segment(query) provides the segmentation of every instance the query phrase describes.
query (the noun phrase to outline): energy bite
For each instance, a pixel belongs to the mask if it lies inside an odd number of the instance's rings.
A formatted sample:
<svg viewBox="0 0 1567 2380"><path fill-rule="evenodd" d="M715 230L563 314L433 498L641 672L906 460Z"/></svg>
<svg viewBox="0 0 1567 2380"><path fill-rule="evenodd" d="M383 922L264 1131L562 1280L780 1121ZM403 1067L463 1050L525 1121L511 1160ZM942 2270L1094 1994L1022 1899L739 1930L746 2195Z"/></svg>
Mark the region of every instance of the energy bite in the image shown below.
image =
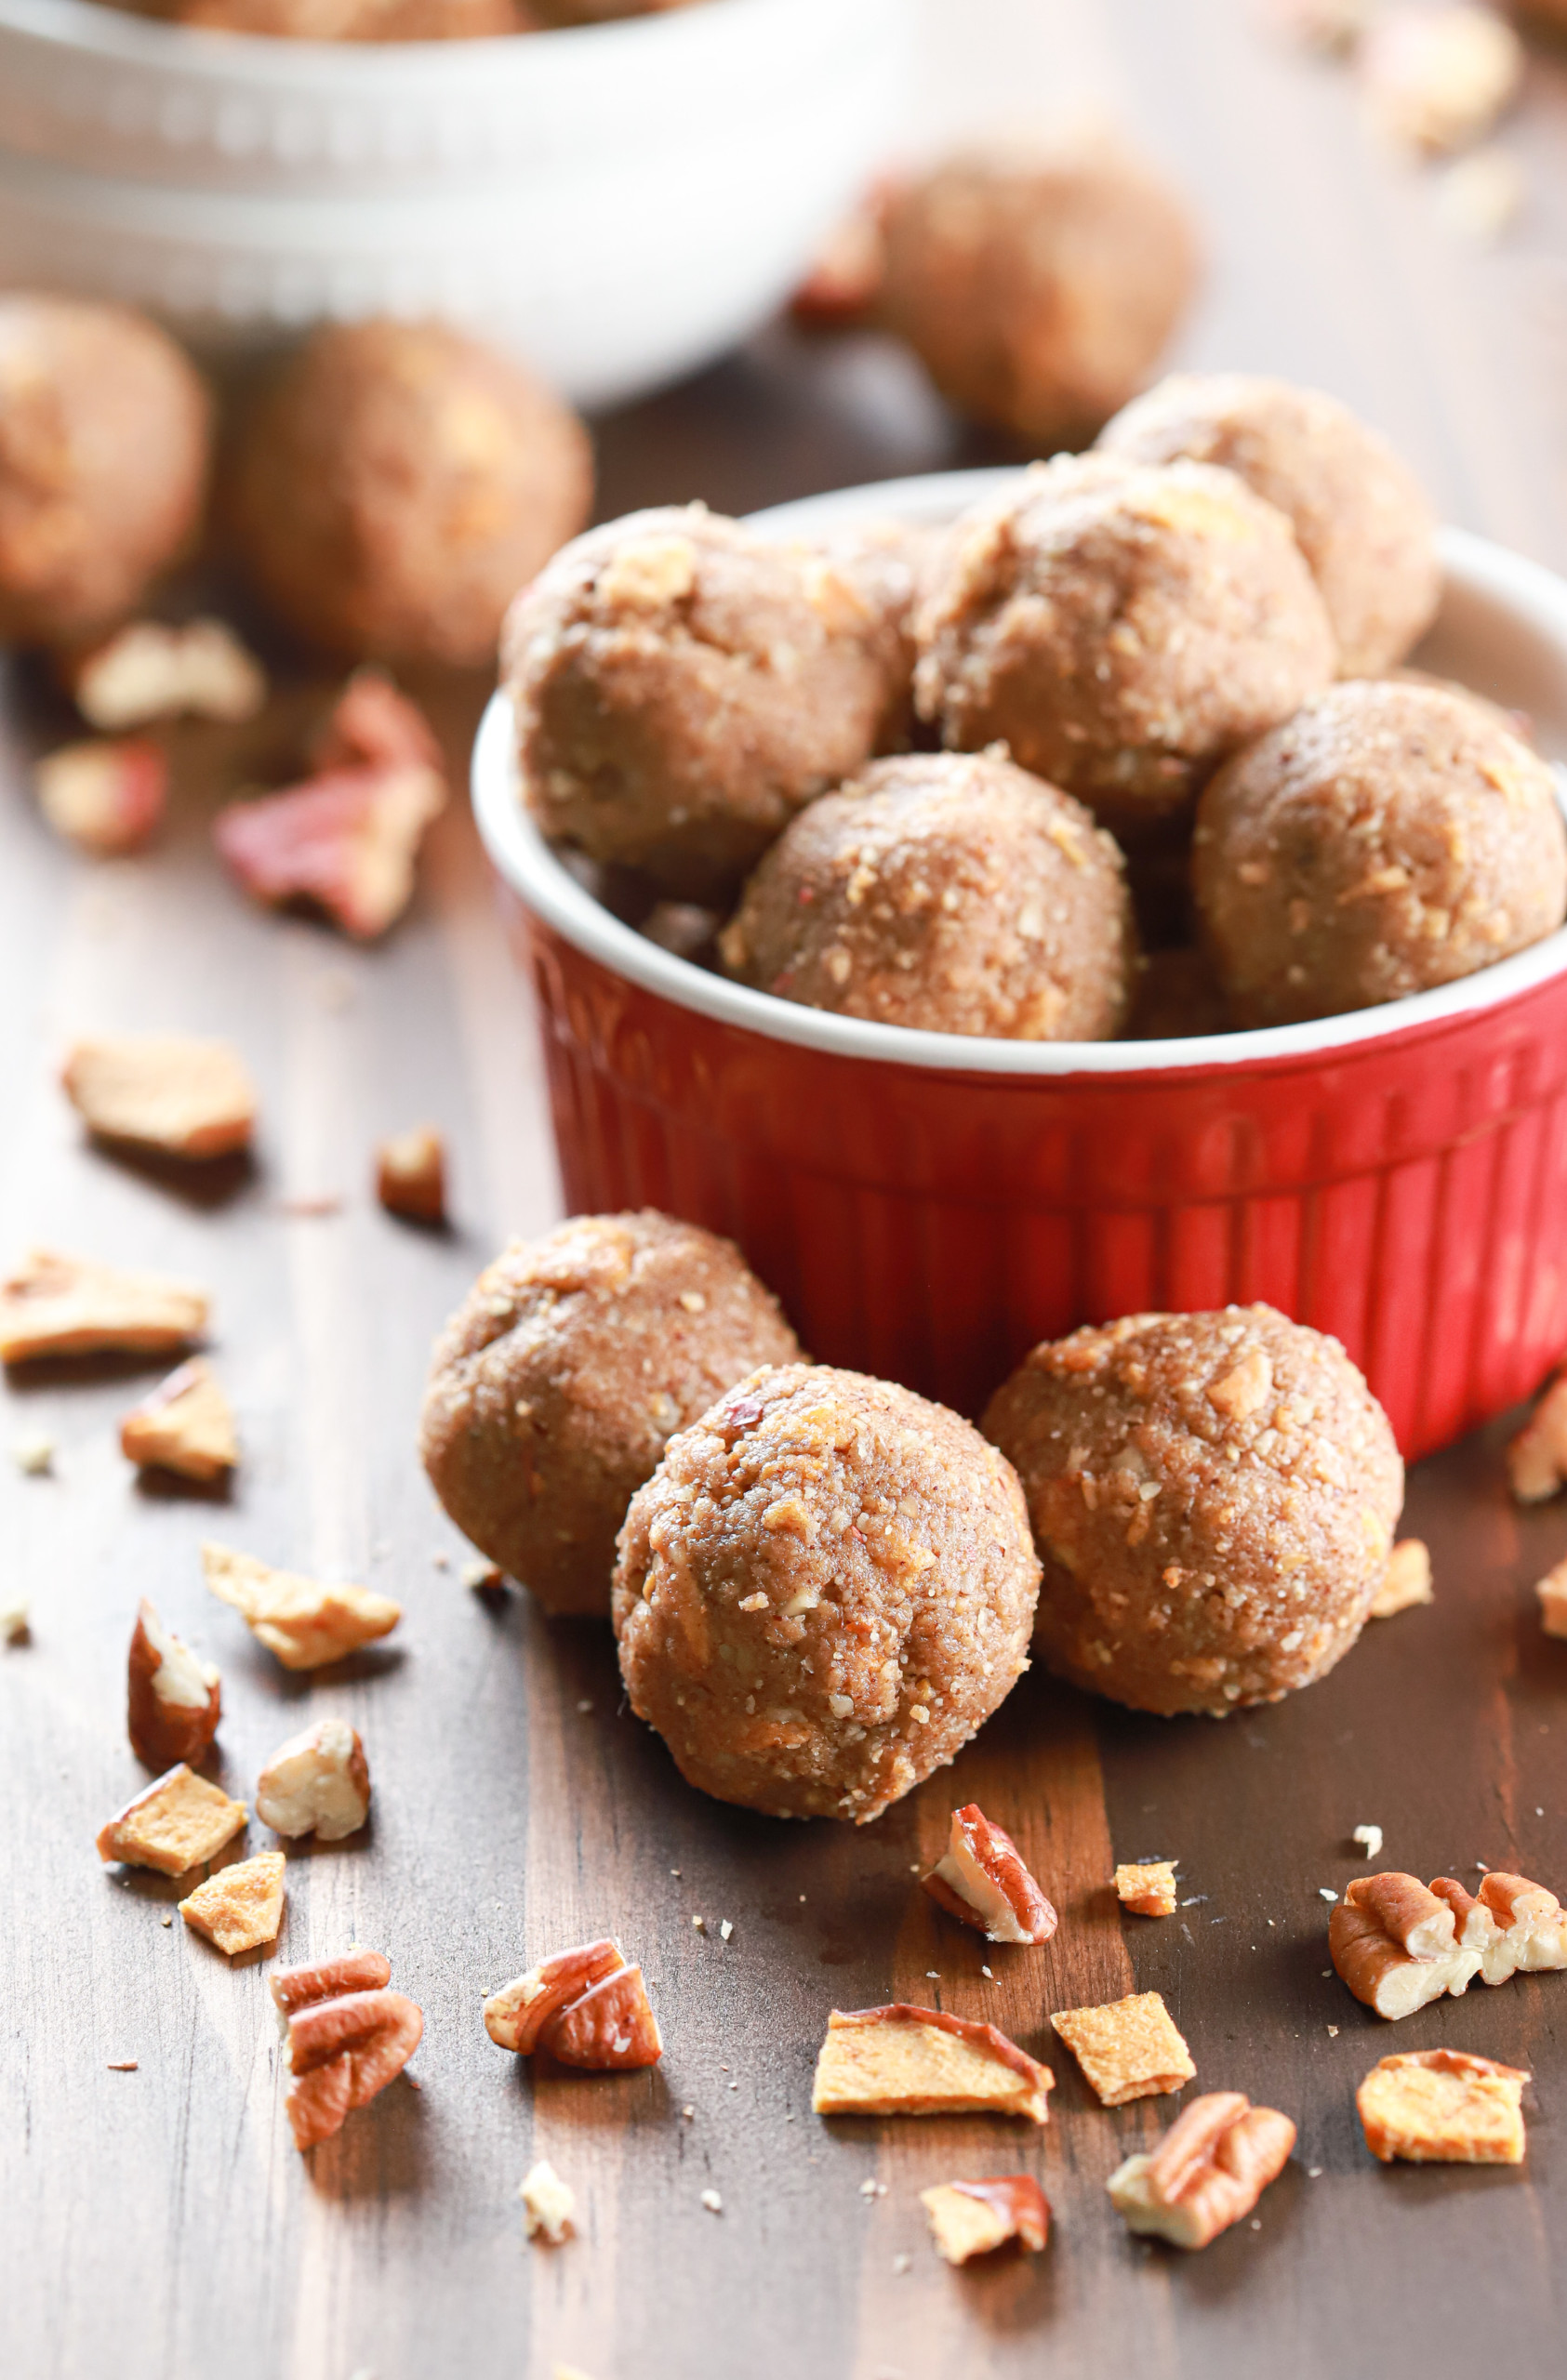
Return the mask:
<svg viewBox="0 0 1567 2380"><path fill-rule="evenodd" d="M1434 509L1414 474L1389 446L1339 402L1324 393L1256 375L1174 376L1127 405L1104 428L1097 447L1135 463L1159 465L1183 458L1229 469L1288 518L1324 602L1339 651L1339 671L1346 677L1376 676L1401 662L1434 618L1441 588Z"/></svg>
<svg viewBox="0 0 1567 2380"><path fill-rule="evenodd" d="M1288 717L1335 676L1337 648L1322 601L1285 517L1228 471L1189 461L1154 467L1094 454L1033 466L1011 489L972 509L949 540L920 618L916 705L949 748L978 749L1001 738L1018 765L1079 796L1124 840L1187 812L1202 780L1226 754Z"/></svg>
<svg viewBox="0 0 1567 2380"><path fill-rule="evenodd" d="M444 325L374 320L318 328L263 394L239 436L229 504L242 555L262 591L294 629L323 648L353 658L487 668L493 661L502 617L516 590L584 521L591 504L591 455L578 418L510 357Z"/></svg>
<svg viewBox="0 0 1567 2380"><path fill-rule="evenodd" d="M196 537L205 506L212 440L211 404L205 384L179 349L154 324L127 310L64 298L10 291L0 295L0 640L59 645L86 641L135 610L151 583L181 557Z"/></svg>
<svg viewBox="0 0 1567 2380"><path fill-rule="evenodd" d="M1127 1016L1135 948L1122 854L1081 804L993 753L904 756L877 762L797 816L758 865L719 944L726 970L742 981L792 1001L880 1022L936 1031L1031 1040L1094 1040L1113 1038Z"/></svg>
<svg viewBox="0 0 1567 2380"><path fill-rule="evenodd" d="M1350 681L1325 692L1226 764L1202 795L1195 831L1194 890L1205 939L1237 1024L1257 1027L1363 1009L1461 978L1541 939L1561 924L1567 905L1567 839L1550 770L1489 710L1453 692L1398 681Z"/></svg>
<svg viewBox="0 0 1567 2380"><path fill-rule="evenodd" d="M516 709L525 800L546 834L573 842L594 860L641 867L672 897L699 901L731 891L797 810L861 767L875 749L890 705L886 608L861 582L861 570L812 549L780 546L697 505L637 512L573 541L518 599L506 623L503 675Z"/></svg>
<svg viewBox="0 0 1567 2380"><path fill-rule="evenodd" d="M847 1371L794 1364L756 1372L671 1442L657 1469L633 1499L621 1533L613 1602L621 1668L633 1710L663 1736L684 1777L718 1798L782 1817L836 1816L864 1824L955 1754L1000 1703L1024 1668L1039 1572L1020 1489L1010 1466L964 1420L901 1387Z"/></svg>
<svg viewBox="0 0 1567 2380"><path fill-rule="evenodd" d="M1134 1316L1037 1346L992 1399L981 1425L1021 1475L1043 1568L1034 1646L1056 1673L1137 1710L1222 1713L1237 1706L1275 1699L1323 1674L1355 1641L1385 1574L1404 1485L1401 1462L1384 1412L1338 1343L1260 1304L1203 1314Z"/></svg>
<svg viewBox="0 0 1567 2380"><path fill-rule="evenodd" d="M777 1302L727 1240L646 1210L634 1214L574 1218L534 1243L514 1243L485 1272L437 1342L421 1420L420 1453L438 1497L458 1527L552 1613L607 1614L617 1535L632 1494L655 1469L671 1435L697 1418L736 1381L761 1364L791 1364L802 1351Z"/></svg>
<svg viewBox="0 0 1567 2380"><path fill-rule="evenodd" d="M1054 142L1000 143L952 157L922 177L893 186L885 211L879 318L915 349L943 395L960 410L1046 450L1083 442L1142 384L1191 298L1198 274L1198 239L1185 203L1139 156L1103 136Z"/></svg>

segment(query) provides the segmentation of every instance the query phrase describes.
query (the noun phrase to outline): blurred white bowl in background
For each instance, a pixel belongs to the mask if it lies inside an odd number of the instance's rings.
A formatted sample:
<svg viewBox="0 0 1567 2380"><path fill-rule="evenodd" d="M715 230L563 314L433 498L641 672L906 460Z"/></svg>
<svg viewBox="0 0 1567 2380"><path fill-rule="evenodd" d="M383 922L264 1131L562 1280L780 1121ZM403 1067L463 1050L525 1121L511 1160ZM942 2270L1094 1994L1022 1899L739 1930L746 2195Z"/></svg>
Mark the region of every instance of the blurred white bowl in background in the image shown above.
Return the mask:
<svg viewBox="0 0 1567 2380"><path fill-rule="evenodd" d="M0 0L0 282L68 289L146 306L201 348L263 348L317 320L383 312L446 317L509 345L579 404L621 401L706 362L755 325L791 288L824 233L883 158L900 117L910 58L908 0L729 0L575 32L429 45L327 45L193 32L76 0Z"/></svg>

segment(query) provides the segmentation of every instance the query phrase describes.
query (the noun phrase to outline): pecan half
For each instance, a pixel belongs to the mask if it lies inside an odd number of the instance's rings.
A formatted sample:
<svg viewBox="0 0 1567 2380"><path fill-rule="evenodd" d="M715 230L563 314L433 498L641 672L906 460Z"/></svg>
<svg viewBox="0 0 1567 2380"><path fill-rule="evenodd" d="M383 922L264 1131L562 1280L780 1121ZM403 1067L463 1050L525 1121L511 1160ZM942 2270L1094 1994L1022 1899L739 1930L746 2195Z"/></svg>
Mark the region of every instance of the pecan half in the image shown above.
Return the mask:
<svg viewBox="0 0 1567 2380"><path fill-rule="evenodd" d="M560 1951L499 1989L485 2000L483 2014L487 2032L498 2045L525 2056L533 2053L549 2025L562 2009L628 1964L619 1946L613 1938L605 1937Z"/></svg>
<svg viewBox="0 0 1567 2380"><path fill-rule="evenodd" d="M906 2003L852 2012L831 2011L817 2066L812 2105L819 2114L896 2113L920 2115L976 2110L1024 2116L1041 2124L1048 2120L1047 2096L1055 2076L996 2028Z"/></svg>
<svg viewBox="0 0 1567 2380"><path fill-rule="evenodd" d="M1186 2108L1151 2154L1137 2153L1121 2164L1107 2185L1113 2202L1134 2232L1156 2234L1185 2249L1199 2250L1249 2212L1264 2189L1281 2173L1296 2141L1295 2123L1277 2110L1253 2106L1241 2092L1218 2092L1200 2096Z"/></svg>
<svg viewBox="0 0 1567 2380"><path fill-rule="evenodd" d="M1036 2180L1021 2174L936 2186L921 2192L937 2253L955 2266L1016 2239L1029 2253L1042 2253L1048 2238L1050 2208Z"/></svg>
<svg viewBox="0 0 1567 2380"><path fill-rule="evenodd" d="M1044 1943L1056 1933L1057 1914L1024 1862L1011 1835L986 1818L976 1804L971 1804L952 1812L948 1849L936 1866L922 1880L923 1888L948 1913L997 1943L1025 1945Z"/></svg>
<svg viewBox="0 0 1567 2380"><path fill-rule="evenodd" d="M1401 2018L1446 1993L1461 1995L1481 1965L1481 1951L1458 1942L1454 1910L1440 1896L1401 1871L1353 1879L1329 1918L1329 1948L1334 1966L1353 1995L1389 2021Z"/></svg>
<svg viewBox="0 0 1567 2380"><path fill-rule="evenodd" d="M1521 2163L1526 2137L1520 2100L1530 2073L1481 2056L1441 2048L1385 2057L1365 2076L1356 2095L1368 2149L1380 2161Z"/></svg>
<svg viewBox="0 0 1567 2380"><path fill-rule="evenodd" d="M164 1623L150 1600L140 1600L127 1658L127 1725L132 1749L148 1766L163 1770L179 1763L198 1763L211 1745L221 1713L220 1678L217 1668L199 1659Z"/></svg>
<svg viewBox="0 0 1567 2380"><path fill-rule="evenodd" d="M313 2001L289 2016L287 2040L291 2077L285 2100L297 2148L305 2150L338 2132L349 2113L369 2102L400 2072L422 2037L423 2016L417 2004L401 1992L382 1988Z"/></svg>

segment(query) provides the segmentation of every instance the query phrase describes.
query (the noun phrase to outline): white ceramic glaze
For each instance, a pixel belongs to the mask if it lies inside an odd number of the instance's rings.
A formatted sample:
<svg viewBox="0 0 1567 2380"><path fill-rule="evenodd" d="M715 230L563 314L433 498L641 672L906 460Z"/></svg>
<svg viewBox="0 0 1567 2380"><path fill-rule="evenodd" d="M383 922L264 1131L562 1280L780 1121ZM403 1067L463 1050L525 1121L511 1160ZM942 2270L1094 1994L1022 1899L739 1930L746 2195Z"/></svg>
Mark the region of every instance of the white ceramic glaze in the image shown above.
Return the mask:
<svg viewBox="0 0 1567 2380"><path fill-rule="evenodd" d="M505 695L496 694L483 720L473 753L472 800L486 851L505 881L564 937L616 972L688 1009L780 1041L897 1064L1009 1076L1137 1073L1225 1065L1364 1046L1419 1025L1490 1008L1567 969L1567 927L1525 951L1456 983L1377 1008L1267 1030L1157 1042L1055 1043L986 1039L910 1030L814 1010L729 983L661 949L612 915L575 879L537 829L519 800L512 714ZM1418 654L1419 663L1529 714L1542 749L1556 762L1567 757L1567 584L1545 569L1472 535L1449 528L1441 534L1445 585L1441 615ZM811 536L878 518L939 523L1016 476L1004 469L943 474L838 492L755 514L753 524L779 536Z"/></svg>
<svg viewBox="0 0 1567 2380"><path fill-rule="evenodd" d="M621 400L708 360L753 326L788 293L822 235L883 156L905 87L908 0L723 0L652 18L524 38L394 45L328 45L193 32L77 0L0 0L0 281L71 289L147 306L200 346L261 346L315 320L386 312L454 318L510 345L578 403Z"/></svg>

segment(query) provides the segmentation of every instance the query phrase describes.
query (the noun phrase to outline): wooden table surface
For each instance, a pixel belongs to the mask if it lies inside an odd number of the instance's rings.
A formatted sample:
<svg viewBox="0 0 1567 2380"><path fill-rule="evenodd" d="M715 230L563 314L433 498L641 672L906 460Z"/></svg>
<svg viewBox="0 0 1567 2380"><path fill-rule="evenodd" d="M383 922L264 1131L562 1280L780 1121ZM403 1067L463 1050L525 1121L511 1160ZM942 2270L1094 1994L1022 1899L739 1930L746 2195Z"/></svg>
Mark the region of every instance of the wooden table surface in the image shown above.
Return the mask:
<svg viewBox="0 0 1567 2380"><path fill-rule="evenodd" d="M1381 1824L1388 1862L1426 1874L1506 1865L1567 1889L1567 1650L1539 1634L1531 1583L1567 1546L1567 1513L1507 1504L1494 1430L1414 1475L1405 1526L1433 1546L1438 1603L1383 1625L1308 1695L1219 1725L1142 1720L1029 1677L961 1762L865 1831L771 1824L698 1798L622 1703L607 1630L543 1624L524 1595L477 1598L413 1454L429 1339L501 1238L551 1222L558 1198L531 1025L465 813L436 829L415 911L373 952L246 907L210 856L213 747L188 736L175 831L144 859L88 866L48 840L23 791L27 751L63 722L13 668L0 718L0 1251L38 1240L203 1278L216 1293L215 1359L238 1406L246 1459L230 1497L140 1488L116 1451L115 1423L145 1376L100 1369L13 1377L0 1400L0 1444L42 1426L60 1441L52 1479L0 1465L0 1584L31 1593L33 1641L1 1653L0 2282L7 2368L34 2380L546 2379L561 2361L601 2380L976 2373L1362 2375L1560 2365L1557 2263L1567 2252L1567 1978L1530 1977L1428 2011L1391 2033L1326 1977L1325 1902L1357 1870L1352 1827ZM1432 179L1390 165L1362 138L1346 79L1269 45L1231 0L927 0L922 127L1094 99L1125 115L1185 178L1208 218L1214 271L1183 355L1320 380L1388 430L1458 520L1567 568L1567 73L1541 61L1507 141L1527 167L1528 213L1507 244L1476 253L1443 225ZM428 2019L415 2070L307 2162L289 2145L264 1961L229 1963L170 1919L176 1884L99 1866L93 1834L140 1781L123 1725L125 1645L141 1592L224 1670L221 1778L246 1797L264 1756L308 1713L343 1712L364 1732L377 1787L367 1835L290 1858L286 1959L363 1939L384 1949ZM697 381L600 425L604 510L697 495L733 510L834 484L977 456L898 357L864 339L813 349L777 330ZM1197 2259L1128 2241L1101 2186L1119 2158L1163 2127L1172 2101L1103 2112L1049 2039L1047 2011L1136 1989L1163 1991L1207 2087L1238 2086L1298 2120L1298 2156L1248 2224ZM85 1147L52 1078L66 1037L104 1025L232 1034L254 1065L265 1102L259 1161L206 1197ZM809 2113L810 2073L828 2008L907 1997L995 2019L1056 2068L1049 2129L963 2121L822 2123ZM552 1946L609 1930L644 1961L669 2047L646 2077L538 2079L486 2041L479 1998ZM1534 2069L1524 2170L1377 2168L1362 2148L1352 2092L1376 2056L1441 2042ZM313 1679L287 1676L202 1589L196 1546L210 1533L267 1558L395 1592L406 1615L391 1644ZM1012 1828L1063 1914L1047 1950L996 1952L939 1917L912 1882L966 1797ZM1048 2254L954 2275L931 2253L916 2192L932 2180L1022 2167L1039 2174L1056 2215ZM446 1238L400 1228L366 1195L375 1138L428 1116L452 1138L459 1223ZM1112 1857L1176 1855L1190 1904L1164 1924L1119 1920L1106 1889ZM524 2246L517 2182L544 2155L577 2189L580 2237L557 2252ZM458 753L481 690L445 697ZM342 1210L306 1220L282 1202L329 1192Z"/></svg>

